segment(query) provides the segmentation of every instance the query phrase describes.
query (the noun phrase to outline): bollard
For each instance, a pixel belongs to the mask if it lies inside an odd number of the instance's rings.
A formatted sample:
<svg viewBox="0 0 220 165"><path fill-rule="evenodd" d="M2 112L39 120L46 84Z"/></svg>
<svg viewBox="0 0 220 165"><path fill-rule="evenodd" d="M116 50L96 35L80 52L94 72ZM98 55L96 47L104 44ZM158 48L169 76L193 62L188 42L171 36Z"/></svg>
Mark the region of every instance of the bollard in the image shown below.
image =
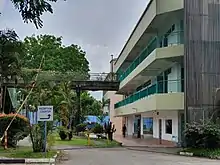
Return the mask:
<svg viewBox="0 0 220 165"><path fill-rule="evenodd" d="M4 136L5 137L4 142L4 148L6 151L7 147L7 131L5 131Z"/></svg>
<svg viewBox="0 0 220 165"><path fill-rule="evenodd" d="M90 146L90 136L89 135L91 134L87 133L87 145Z"/></svg>

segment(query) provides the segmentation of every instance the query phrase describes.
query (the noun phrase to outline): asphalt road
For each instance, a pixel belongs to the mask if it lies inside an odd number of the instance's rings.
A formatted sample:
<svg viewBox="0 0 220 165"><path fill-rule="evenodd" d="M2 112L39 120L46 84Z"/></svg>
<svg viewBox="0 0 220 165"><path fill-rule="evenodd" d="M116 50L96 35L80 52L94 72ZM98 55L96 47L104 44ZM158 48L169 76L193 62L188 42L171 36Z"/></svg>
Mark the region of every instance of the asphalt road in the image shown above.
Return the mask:
<svg viewBox="0 0 220 165"><path fill-rule="evenodd" d="M174 155L163 154L146 152L142 151L137 151L129 150L122 148L117 149L113 148L111 149L80 149L68 151L66 151L68 154L68 161L64 161L59 164L66 165L218 165L220 164L220 160L213 160L198 158L187 157Z"/></svg>

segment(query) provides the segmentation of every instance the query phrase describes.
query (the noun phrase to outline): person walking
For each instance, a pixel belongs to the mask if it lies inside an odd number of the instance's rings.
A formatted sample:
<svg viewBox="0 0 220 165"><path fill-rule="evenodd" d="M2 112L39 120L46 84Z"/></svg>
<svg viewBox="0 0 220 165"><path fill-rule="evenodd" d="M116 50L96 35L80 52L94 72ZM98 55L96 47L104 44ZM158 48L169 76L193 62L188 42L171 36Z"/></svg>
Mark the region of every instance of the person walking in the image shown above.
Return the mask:
<svg viewBox="0 0 220 165"><path fill-rule="evenodd" d="M124 124L122 129L123 135L124 139L126 135L126 129L127 131L126 125Z"/></svg>

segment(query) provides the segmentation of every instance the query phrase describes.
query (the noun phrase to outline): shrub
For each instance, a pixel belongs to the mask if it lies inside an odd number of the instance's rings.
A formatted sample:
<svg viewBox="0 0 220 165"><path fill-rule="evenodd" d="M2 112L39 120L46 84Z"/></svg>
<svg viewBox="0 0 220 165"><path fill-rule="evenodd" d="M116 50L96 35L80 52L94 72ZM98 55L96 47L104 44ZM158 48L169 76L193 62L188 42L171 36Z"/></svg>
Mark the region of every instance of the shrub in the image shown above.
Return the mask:
<svg viewBox="0 0 220 165"><path fill-rule="evenodd" d="M54 135L52 134L54 133L49 133L47 137L47 142L48 150L51 150L54 145L55 145L56 139Z"/></svg>
<svg viewBox="0 0 220 165"><path fill-rule="evenodd" d="M105 123L104 126L104 132L108 135L108 139L112 141L113 141L113 133L116 132L115 126L116 125L112 124L112 122L108 122L110 123Z"/></svg>
<svg viewBox="0 0 220 165"><path fill-rule="evenodd" d="M30 136L32 144L33 152L42 152L46 150L47 148L46 149L44 143L45 137L44 126L44 122L38 122L38 124L34 124L36 125L31 126L30 132ZM52 122L47 122L47 136L52 133ZM53 144L52 143L51 141L50 144L47 146L51 147L49 145ZM51 138L50 136L49 138Z"/></svg>
<svg viewBox="0 0 220 165"><path fill-rule="evenodd" d="M8 130L7 134L8 136L8 140L7 138L8 143L8 147L16 147L19 140L23 140L24 138L28 136L29 132L30 125L29 120L25 117L21 115L17 114L16 118L15 116L15 114L0 114L0 126L1 124L0 131L0 137L2 137L4 133L4 132L11 121L14 117L15 117L15 118ZM3 145L4 143L4 137L1 142Z"/></svg>
<svg viewBox="0 0 220 165"><path fill-rule="evenodd" d="M68 134L68 129L62 126L58 128L59 135L61 140L65 140L67 138Z"/></svg>
<svg viewBox="0 0 220 165"><path fill-rule="evenodd" d="M42 123L34 125L31 128L30 139L31 137L33 152L43 152L45 150L44 146L45 148L44 143L44 128Z"/></svg>
<svg viewBox="0 0 220 165"><path fill-rule="evenodd" d="M187 147L196 148L205 148L212 149L220 147L220 129L219 125L211 123L212 122L204 123L206 124L196 123L195 122L191 124L188 124L185 131L184 131L186 143Z"/></svg>
<svg viewBox="0 0 220 165"><path fill-rule="evenodd" d="M83 123L76 125L76 132L79 133L80 132L84 132L86 129L87 124Z"/></svg>
<svg viewBox="0 0 220 165"><path fill-rule="evenodd" d="M96 134L102 134L104 131L103 126L99 124L96 124L94 128L92 130L93 133Z"/></svg>

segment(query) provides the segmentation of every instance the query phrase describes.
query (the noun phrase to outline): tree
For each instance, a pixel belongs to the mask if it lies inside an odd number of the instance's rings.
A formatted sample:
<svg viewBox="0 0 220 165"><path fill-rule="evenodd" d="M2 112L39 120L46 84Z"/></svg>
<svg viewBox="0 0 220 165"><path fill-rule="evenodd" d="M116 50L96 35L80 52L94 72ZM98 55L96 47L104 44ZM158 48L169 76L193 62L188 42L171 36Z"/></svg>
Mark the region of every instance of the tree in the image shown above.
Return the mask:
<svg viewBox="0 0 220 165"><path fill-rule="evenodd" d="M59 0L11 0L11 1L16 9L21 13L22 19L23 19L25 23L32 22L35 24L36 28L40 28L43 26L43 22L41 18L44 12L48 12L53 13L53 11L51 3L53 2L57 2Z"/></svg>
<svg viewBox="0 0 220 165"><path fill-rule="evenodd" d="M43 105L53 105L55 110L56 110L58 105L54 102L54 98L55 96L53 93L54 89L55 91L56 89L55 83L51 85L51 83L44 81L45 82L41 82L37 87L35 87L28 100L27 105L31 106L31 108L29 107L28 106L29 110L36 111L38 106ZM39 124L35 125L34 126L30 128L30 135L32 143L33 151L36 152L41 152L46 150L44 147L44 124L43 122L39 122ZM47 134L53 130L53 122L47 122Z"/></svg>
<svg viewBox="0 0 220 165"><path fill-rule="evenodd" d="M6 79L4 80L8 80L16 77L20 72L21 67L19 59L19 57L22 53L22 45L20 40L19 42L18 36L15 31L7 29L8 30L0 30L0 72L1 80Z"/></svg>
<svg viewBox="0 0 220 165"><path fill-rule="evenodd" d="M4 30L0 30L0 85L1 87L0 102L3 108L4 111L5 104L6 88L6 86L3 90L2 83L9 80L15 80L13 81L17 82L17 77L20 73L21 69L19 58L23 52L21 40L20 42L18 36L14 30L11 30L8 29Z"/></svg>
<svg viewBox="0 0 220 165"><path fill-rule="evenodd" d="M26 37L24 40L24 47L25 53L22 59L22 65L24 68L35 69L39 67L42 57L42 56L46 56L45 57L44 63L42 69L44 71L52 71L65 73L67 72L76 73L80 73L77 75L88 75L89 67L89 63L86 58L85 56L85 52L78 46L73 44L69 46L62 46L62 37L56 37L52 35L38 35L40 36L36 36Z"/></svg>
<svg viewBox="0 0 220 165"><path fill-rule="evenodd" d="M101 104L101 102L97 100L87 92L83 92L81 95L81 102L82 108L82 112L84 116L91 115L97 116L102 115Z"/></svg>

